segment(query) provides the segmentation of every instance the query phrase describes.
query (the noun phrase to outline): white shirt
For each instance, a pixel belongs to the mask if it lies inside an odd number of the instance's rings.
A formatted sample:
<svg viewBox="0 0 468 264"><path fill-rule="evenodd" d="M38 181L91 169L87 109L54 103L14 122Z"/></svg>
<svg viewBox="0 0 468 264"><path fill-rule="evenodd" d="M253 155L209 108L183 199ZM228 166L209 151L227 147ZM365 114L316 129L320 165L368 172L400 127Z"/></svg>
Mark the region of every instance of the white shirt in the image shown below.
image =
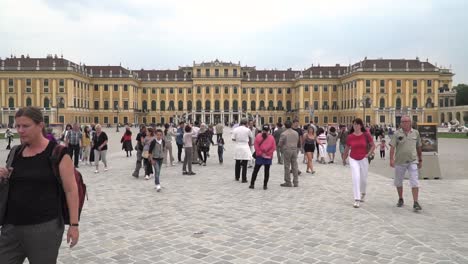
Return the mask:
<svg viewBox="0 0 468 264"><path fill-rule="evenodd" d="M249 145L249 138L251 138L252 133L250 129L244 126L240 126L234 130L232 135L232 139L235 140L236 144L235 143L234 159L239 160L251 160L252 158L252 154Z"/></svg>
<svg viewBox="0 0 468 264"><path fill-rule="evenodd" d="M195 126L193 127L192 128L192 136L193 138L197 138L200 128Z"/></svg>

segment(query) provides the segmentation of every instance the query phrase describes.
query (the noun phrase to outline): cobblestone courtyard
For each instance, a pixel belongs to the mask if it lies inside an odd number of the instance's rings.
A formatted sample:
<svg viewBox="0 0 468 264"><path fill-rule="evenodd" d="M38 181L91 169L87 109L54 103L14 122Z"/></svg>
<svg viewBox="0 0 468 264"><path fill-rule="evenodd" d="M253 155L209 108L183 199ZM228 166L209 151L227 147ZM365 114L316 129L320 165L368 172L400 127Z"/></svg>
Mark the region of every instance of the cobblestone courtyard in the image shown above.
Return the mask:
<svg viewBox="0 0 468 264"><path fill-rule="evenodd" d="M405 184L405 207L396 208L397 196L390 177L379 173L379 167L388 167L387 161L378 161L372 164L366 200L359 209L352 208L352 187L350 171L338 163L327 165L314 164L317 174L305 174L305 165L300 162L301 175L298 188L283 188L278 185L283 182L283 166L275 163L271 169L269 189L265 191L260 187L263 180L263 168L260 172L256 189L250 190L247 184L234 181L234 163L232 159L232 142L226 139L225 163L221 166L217 160L216 147L212 148L206 167L195 165L194 170L197 174L193 176L182 175L181 163L171 167L163 167L161 178L162 191L158 193L154 188L154 182L144 180L142 170L138 180L131 176L135 163L135 156L128 159L120 149L120 135L113 130L106 130L111 140L108 158L110 171L94 174L92 167L81 165L80 169L88 186L89 198L85 205L80 226L80 242L75 248L69 249L64 240L58 263L133 263L137 264L154 263L334 263L468 263L468 179L458 167L454 178L421 182L421 197L422 213L412 212L412 200L407 181ZM468 141L463 141L457 147L464 149ZM2 150L0 158L5 159L7 151ZM225 131L224 138L230 138L229 131ZM248 180L253 169L249 169ZM3 140L0 147L5 148Z"/></svg>

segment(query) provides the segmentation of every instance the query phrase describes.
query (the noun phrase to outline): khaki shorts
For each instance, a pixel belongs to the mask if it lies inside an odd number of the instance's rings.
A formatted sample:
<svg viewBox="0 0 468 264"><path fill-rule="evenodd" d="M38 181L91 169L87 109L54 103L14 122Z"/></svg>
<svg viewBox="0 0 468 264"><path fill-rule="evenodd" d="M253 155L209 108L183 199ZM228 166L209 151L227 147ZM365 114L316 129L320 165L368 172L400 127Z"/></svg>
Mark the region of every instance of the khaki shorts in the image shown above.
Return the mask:
<svg viewBox="0 0 468 264"><path fill-rule="evenodd" d="M407 170L409 173L409 180L411 188L415 188L419 187L419 183L418 179L419 175L418 164L413 163L409 163L407 164L399 165L395 165L395 174L394 185L397 187L402 187L404 178Z"/></svg>

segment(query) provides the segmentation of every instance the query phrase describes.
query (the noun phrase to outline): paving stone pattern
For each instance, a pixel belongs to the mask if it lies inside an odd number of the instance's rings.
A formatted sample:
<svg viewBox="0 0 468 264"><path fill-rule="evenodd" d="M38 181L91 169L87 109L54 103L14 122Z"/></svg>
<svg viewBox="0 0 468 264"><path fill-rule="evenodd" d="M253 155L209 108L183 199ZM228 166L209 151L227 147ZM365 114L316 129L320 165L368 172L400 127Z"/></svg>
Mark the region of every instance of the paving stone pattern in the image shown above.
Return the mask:
<svg viewBox="0 0 468 264"><path fill-rule="evenodd" d="M420 202L423 208L421 213L413 213L411 193L405 181L405 207L396 208L397 197L391 178L370 172L366 200L358 210L352 207L353 202L351 177L349 167L343 167L340 162L328 165L315 164L316 175L305 174L305 164L300 163L301 174L298 188L285 188L278 186L283 180L283 166L273 163L268 191L262 190L263 168L259 173L256 189L250 190L247 184L234 181L234 162L232 158L233 146L230 140L226 140L225 162L221 165L217 160L217 147L212 147L206 167L194 165L195 176L182 175L181 163L171 167L163 166L161 177L162 191L158 193L154 188L154 179L144 180L142 170L138 180L131 176L135 162L135 156L126 158L119 142L121 134L107 129L110 138L109 171L93 174L93 168L83 165L79 169L83 174L89 190L89 199L85 205L80 226L80 242L74 249L68 249L65 236L60 252L59 263L133 263L138 264L161 263L214 263L218 264L277 263L409 263L468 263L468 180L461 177L456 180L422 181ZM225 129L224 138L230 139L229 129ZM249 181L253 169L248 169ZM3 150L1 158L5 157L7 152ZM370 166L387 166L377 163Z"/></svg>

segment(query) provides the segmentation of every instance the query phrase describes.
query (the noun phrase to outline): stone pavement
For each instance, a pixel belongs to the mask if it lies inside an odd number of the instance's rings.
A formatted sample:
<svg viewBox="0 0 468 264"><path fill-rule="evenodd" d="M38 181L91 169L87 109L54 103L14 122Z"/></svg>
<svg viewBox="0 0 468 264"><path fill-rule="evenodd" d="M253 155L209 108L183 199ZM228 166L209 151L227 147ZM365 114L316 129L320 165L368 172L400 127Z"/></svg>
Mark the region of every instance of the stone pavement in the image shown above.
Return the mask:
<svg viewBox="0 0 468 264"><path fill-rule="evenodd" d="M410 263L468 263L468 216L467 212L468 196L468 181L465 176L455 180L421 181L421 202L423 209L420 213L413 213L411 194L405 181L405 197L406 205L402 208L395 208L397 197L391 178L370 172L366 201L357 210L353 206L350 170L338 164L324 165L314 164L317 174L305 174L305 165L300 163L301 174L299 188L283 188L279 186L283 179L283 166L276 164L272 165L269 187L265 192L262 188L263 170L259 173L256 190L248 189L248 184L234 181L234 163L232 159L232 142L226 139L225 163L221 166L217 161L216 147L212 147L206 168L195 164L194 170L197 174L193 176L181 175L181 164L171 167L163 167L161 178L162 192L156 193L153 180L146 181L141 177L136 179L131 176L136 158L126 158L124 152L120 151L120 135L111 130L107 130L111 140L109 159L109 171L94 174L92 168L84 165L80 167L88 186L89 198L82 213L80 242L75 248L69 249L64 241L60 252L59 263L220 263ZM372 166L388 166L384 162L372 164L371 172L379 169ZM0 158L4 159L7 151L1 150ZM229 140L229 129L223 135ZM249 179L253 169L248 170ZM0 146L4 150L3 139Z"/></svg>

